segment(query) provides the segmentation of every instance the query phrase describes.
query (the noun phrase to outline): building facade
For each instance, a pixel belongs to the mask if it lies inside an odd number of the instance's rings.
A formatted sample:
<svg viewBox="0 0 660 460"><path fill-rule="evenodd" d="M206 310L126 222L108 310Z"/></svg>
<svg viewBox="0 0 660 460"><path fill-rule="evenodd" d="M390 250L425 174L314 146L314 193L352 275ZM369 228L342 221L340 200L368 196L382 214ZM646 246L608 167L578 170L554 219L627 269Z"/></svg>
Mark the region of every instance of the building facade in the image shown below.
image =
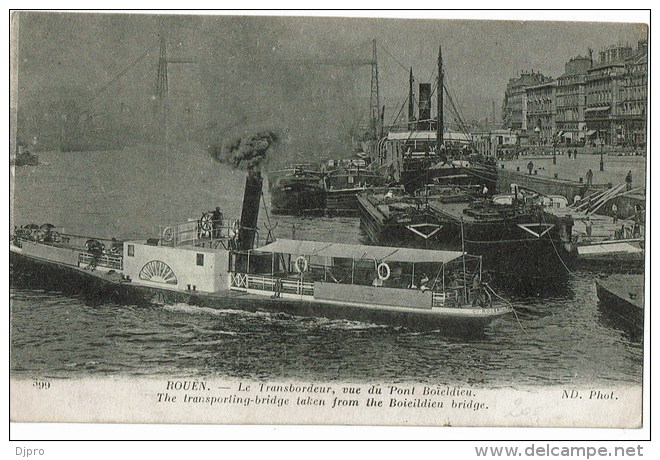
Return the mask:
<svg viewBox="0 0 660 460"><path fill-rule="evenodd" d="M624 75L624 99L621 105L620 120L622 142L624 146L638 148L645 148L646 144L647 93L648 71L648 52L646 40L640 40L635 54L626 60Z"/></svg>
<svg viewBox="0 0 660 460"><path fill-rule="evenodd" d="M593 66L591 57L576 56L565 64L565 72L557 78L556 97L556 128L558 132L558 141L563 144L574 144L583 143L586 137L587 129L585 118L586 98L586 85L587 71Z"/></svg>
<svg viewBox="0 0 660 460"><path fill-rule="evenodd" d="M556 111L555 102L556 98L557 80L538 85L527 87L525 90L527 100L526 105L527 109L526 114L526 130L530 143L540 145L552 145L554 139L557 134L556 119Z"/></svg>
<svg viewBox="0 0 660 460"><path fill-rule="evenodd" d="M527 129L526 122L527 120L525 115L526 109L525 90L527 87L537 85L550 80L539 72L531 72L522 71L519 77L510 79L507 85L502 110L502 127L505 129L510 129L518 131L523 131Z"/></svg>
<svg viewBox="0 0 660 460"><path fill-rule="evenodd" d="M587 125L587 141L593 145L617 145L621 143L622 126L620 118L624 96L625 62L632 54L632 47L625 45L613 45L599 53L600 59L598 63L588 70L586 87L587 97L585 113L585 118Z"/></svg>

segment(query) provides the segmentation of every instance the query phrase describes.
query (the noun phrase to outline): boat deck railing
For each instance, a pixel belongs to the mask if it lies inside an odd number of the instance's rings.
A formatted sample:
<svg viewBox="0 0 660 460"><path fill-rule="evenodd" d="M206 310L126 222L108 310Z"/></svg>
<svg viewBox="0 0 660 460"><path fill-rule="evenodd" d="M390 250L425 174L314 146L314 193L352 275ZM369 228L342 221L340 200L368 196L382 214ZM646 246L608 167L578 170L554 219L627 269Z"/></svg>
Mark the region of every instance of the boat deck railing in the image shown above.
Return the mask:
<svg viewBox="0 0 660 460"><path fill-rule="evenodd" d="M96 257L96 267L103 267L116 270L123 270L123 258L122 256L103 254ZM93 261L96 255L88 252L80 252L78 256L78 260L79 266L85 265L88 266L93 265Z"/></svg>
<svg viewBox="0 0 660 460"><path fill-rule="evenodd" d="M283 293L308 296L314 296L314 283L306 282L300 279L297 279L267 275L262 275L238 273L230 273L230 287L239 290L245 290L249 289L277 293Z"/></svg>
<svg viewBox="0 0 660 460"><path fill-rule="evenodd" d="M121 252L114 252L112 248L103 251L99 253L90 252L82 248L73 246L69 244L70 239L64 239L65 242L45 242L27 238L17 237L14 240L14 245L20 248L33 248L29 252L33 255L46 260L50 260L62 262L72 265L91 267L99 267L117 270L123 270L123 257ZM70 236L75 237L78 235L71 235ZM64 258L62 254L66 255Z"/></svg>
<svg viewBox="0 0 660 460"><path fill-rule="evenodd" d="M432 294L432 307L456 307L460 305L460 301L459 294L463 292L462 288L457 288L444 291L434 291Z"/></svg>
<svg viewBox="0 0 660 460"><path fill-rule="evenodd" d="M214 248L221 246L228 247L228 242L236 238L240 228L240 221L231 219L218 222L202 218L165 226L159 226L159 246L208 246Z"/></svg>

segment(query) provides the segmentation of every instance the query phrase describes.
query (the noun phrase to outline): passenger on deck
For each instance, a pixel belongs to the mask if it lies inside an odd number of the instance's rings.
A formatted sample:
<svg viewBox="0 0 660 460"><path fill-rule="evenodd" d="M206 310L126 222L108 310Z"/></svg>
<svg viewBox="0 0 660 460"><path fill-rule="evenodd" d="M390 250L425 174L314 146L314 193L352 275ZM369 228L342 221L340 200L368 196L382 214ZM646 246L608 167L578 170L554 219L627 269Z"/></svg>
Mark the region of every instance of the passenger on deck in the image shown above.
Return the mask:
<svg viewBox="0 0 660 460"><path fill-rule="evenodd" d="M478 273L473 277L472 290L472 305L474 306L479 305L483 305L484 301L483 284L481 279Z"/></svg>
<svg viewBox="0 0 660 460"><path fill-rule="evenodd" d="M123 246L121 242L117 241L114 237L111 240L111 246L109 252L112 254L119 254L121 251Z"/></svg>
<svg viewBox="0 0 660 460"><path fill-rule="evenodd" d="M429 289L428 284L429 280L428 276L425 274L424 274L420 281L420 285L419 289L422 291L430 290Z"/></svg>

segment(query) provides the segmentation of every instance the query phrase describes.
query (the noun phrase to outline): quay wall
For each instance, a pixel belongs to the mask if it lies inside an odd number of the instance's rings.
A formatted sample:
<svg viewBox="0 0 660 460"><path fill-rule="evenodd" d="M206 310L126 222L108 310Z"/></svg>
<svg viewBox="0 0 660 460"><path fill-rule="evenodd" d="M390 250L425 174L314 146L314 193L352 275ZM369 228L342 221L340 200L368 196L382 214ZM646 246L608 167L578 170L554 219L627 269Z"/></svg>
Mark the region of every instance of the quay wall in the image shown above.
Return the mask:
<svg viewBox="0 0 660 460"><path fill-rule="evenodd" d="M507 193L512 183L546 194L552 194L564 196L568 200L569 204L573 204L573 198L577 195L583 197L588 193L599 192L610 188L611 184L595 184L587 189L586 184L574 181L550 178L521 172L499 169L497 173L497 189L499 193ZM595 214L613 216L612 205L616 204L618 209L617 213L619 219L628 219L641 210L645 210L645 196L641 194L632 194L617 197L609 201L597 210Z"/></svg>
<svg viewBox="0 0 660 460"><path fill-rule="evenodd" d="M511 184L516 184L545 194L560 195L566 198L571 205L575 196L584 197L588 188L590 193L597 191L602 191L608 188L610 184L595 184L589 187L586 184L574 181L550 178L536 175L502 169L497 170L497 189L499 193L508 193L510 189Z"/></svg>

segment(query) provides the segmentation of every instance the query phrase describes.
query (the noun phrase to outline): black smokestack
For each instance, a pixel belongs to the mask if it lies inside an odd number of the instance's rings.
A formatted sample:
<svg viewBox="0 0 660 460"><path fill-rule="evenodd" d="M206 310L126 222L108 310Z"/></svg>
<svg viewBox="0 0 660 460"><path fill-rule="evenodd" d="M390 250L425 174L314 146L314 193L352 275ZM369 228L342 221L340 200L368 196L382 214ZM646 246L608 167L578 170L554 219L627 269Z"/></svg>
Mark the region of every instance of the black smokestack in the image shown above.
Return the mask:
<svg viewBox="0 0 660 460"><path fill-rule="evenodd" d="M215 144L209 147L209 152L214 159L240 169L247 169L248 173L245 184L244 196L236 249L241 250L248 250L254 247L257 230L260 203L262 194L263 179L260 172L261 164L266 160L269 149L277 143L279 137L271 131L262 131L250 136L235 139L219 145Z"/></svg>
<svg viewBox="0 0 660 460"><path fill-rule="evenodd" d="M430 129L431 107L431 84L425 83L419 83L419 115L420 129Z"/></svg>
<svg viewBox="0 0 660 460"><path fill-rule="evenodd" d="M260 200L262 192L263 180L259 169L249 169L245 184L244 195L237 246L237 250L248 250L254 247L258 221Z"/></svg>

